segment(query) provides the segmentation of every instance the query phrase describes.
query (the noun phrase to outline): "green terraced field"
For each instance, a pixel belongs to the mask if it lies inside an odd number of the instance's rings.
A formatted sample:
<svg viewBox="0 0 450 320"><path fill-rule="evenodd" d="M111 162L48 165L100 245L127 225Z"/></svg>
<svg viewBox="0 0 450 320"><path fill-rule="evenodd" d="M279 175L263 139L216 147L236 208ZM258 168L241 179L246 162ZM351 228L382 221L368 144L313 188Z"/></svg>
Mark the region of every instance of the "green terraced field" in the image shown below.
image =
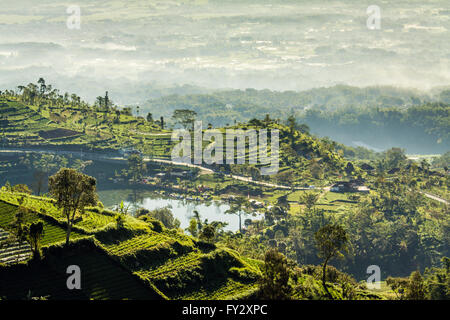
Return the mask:
<svg viewBox="0 0 450 320"><path fill-rule="evenodd" d="M244 298L249 295L253 294L258 288L257 284L250 285L239 282L229 278L226 282L212 282L207 285L196 288L190 292L176 297L177 299L186 300L228 300L240 298Z"/></svg>
<svg viewBox="0 0 450 320"><path fill-rule="evenodd" d="M205 298L218 299L229 299L247 296L253 292L256 284L254 276L242 279L231 268L243 268L254 275L258 272L257 261L243 261L237 253L222 249L201 249L194 239L175 230L163 229L158 232L151 221L147 222L125 215L125 225L120 229L113 223L114 213L104 213L98 208L90 209L80 222L74 225L90 232L83 234L74 230L71 235L70 251L60 245L65 239L65 228L60 224L61 214L50 199L31 196L25 196L24 205L46 210L39 214L31 210L24 219L28 223L41 218L44 222L44 235L42 241L44 248L44 262L50 264L34 266L14 265L4 271L0 266L0 278L24 273L23 281L16 284L7 282L7 292L12 296L24 296L29 291L24 287L29 286L33 295L47 295L59 299L159 299L163 298L178 299ZM76 297L66 292L62 286L65 269L70 264L79 265L83 271L82 293ZM2 193L0 197L0 227L11 230L10 225L13 220L17 207L17 198L25 195ZM40 285L38 280L29 280L30 272L40 275L47 281L55 283L55 287ZM49 268L55 273L52 278Z"/></svg>
<svg viewBox="0 0 450 320"><path fill-rule="evenodd" d="M0 271L0 278L2 285L0 289L0 294L9 298L25 298L29 289L34 296L47 296L58 299L91 299L102 300L111 299L115 300L128 299L138 300L147 299L161 299L162 297L150 287L147 286L117 263L113 261L93 245L86 245L86 243L77 243L62 254L51 253L40 265L20 266ZM82 273L81 282L81 291L67 289L66 282L67 278L66 270L69 265L78 265Z"/></svg>
<svg viewBox="0 0 450 320"><path fill-rule="evenodd" d="M197 252L193 252L174 259L167 260L164 264L156 266L155 268L144 269L134 272L142 278L147 280L164 279L170 277L184 270L189 269L193 269L201 264L201 255Z"/></svg>
<svg viewBox="0 0 450 320"><path fill-rule="evenodd" d="M120 242L117 244L110 244L104 245L107 250L112 254L117 256L128 255L132 254L138 250L143 250L151 248L157 245L162 242L172 240L165 236L159 233L153 232L155 233L146 234L135 237L125 241Z"/></svg>
<svg viewBox="0 0 450 320"><path fill-rule="evenodd" d="M122 267L103 254L93 251L87 252L83 251L60 260L61 267L72 265L78 265L83 272L82 281L82 285L83 293L90 299L114 299L112 300L127 299L135 300L144 299L153 299L158 298L153 291L142 283L135 277Z"/></svg>
<svg viewBox="0 0 450 320"><path fill-rule="evenodd" d="M42 246L47 246L65 241L66 239L66 230L61 226L54 222L49 220L44 217L37 214L33 212L29 212L31 213L26 214L24 219L26 224L31 223L40 219L44 222L44 233L41 242ZM0 227L6 229L11 229L11 224L14 220L14 218L17 208L16 206L0 201ZM81 238L87 236L72 230L71 239L76 239Z"/></svg>

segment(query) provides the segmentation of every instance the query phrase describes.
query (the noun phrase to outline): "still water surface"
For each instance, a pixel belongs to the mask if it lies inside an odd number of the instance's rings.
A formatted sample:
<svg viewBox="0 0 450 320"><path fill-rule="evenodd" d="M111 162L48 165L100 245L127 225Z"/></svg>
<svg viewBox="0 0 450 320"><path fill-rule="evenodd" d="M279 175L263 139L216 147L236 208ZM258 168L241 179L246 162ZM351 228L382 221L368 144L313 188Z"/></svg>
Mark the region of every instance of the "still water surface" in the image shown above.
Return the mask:
<svg viewBox="0 0 450 320"><path fill-rule="evenodd" d="M228 204L215 201L205 202L190 201L179 199L168 198L154 192L146 191L139 191L128 189L118 189L114 190L108 190L98 191L100 201L108 208L116 207L123 199L125 206L129 206L129 212L133 213L138 208L142 207L151 210L164 207L169 205L173 214L181 223L181 228L185 229L189 226L189 222L193 215L194 210L198 211L202 220L208 219L208 222L219 221L229 223L223 230L230 231L235 231L239 230L239 219L237 215L231 214L227 214L224 212L230 208ZM249 215L242 215L242 225L244 224L244 220L248 218L258 219Z"/></svg>

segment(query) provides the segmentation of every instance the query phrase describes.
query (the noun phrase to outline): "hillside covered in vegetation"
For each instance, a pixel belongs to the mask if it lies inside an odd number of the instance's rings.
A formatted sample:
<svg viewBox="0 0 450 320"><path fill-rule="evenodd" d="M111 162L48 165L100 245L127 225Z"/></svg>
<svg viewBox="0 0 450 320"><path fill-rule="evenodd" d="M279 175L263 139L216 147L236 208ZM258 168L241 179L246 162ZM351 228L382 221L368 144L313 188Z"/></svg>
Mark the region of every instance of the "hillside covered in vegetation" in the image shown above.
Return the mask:
<svg viewBox="0 0 450 320"><path fill-rule="evenodd" d="M0 177L3 184L0 196L0 298L13 299L351 299L448 299L449 203L448 153L441 156L408 158L400 147L377 153L361 147L354 148L311 134L309 128L292 114L284 120L273 118L268 111L263 117L250 117L248 121L237 121L215 129L226 137L217 147L224 155L228 143L227 130L277 130L279 134L279 169L274 175L261 175L264 163L247 163L250 155L260 152L245 141L244 155L234 154L234 163L188 166L171 161L174 128L190 129L201 116L187 106L178 106L170 116L137 115L142 109L115 106L106 92L91 106L76 95L60 94L41 78L38 83L20 87L19 92L3 91L0 96L2 147L0 158ZM187 226L181 227L170 206L145 208L145 200L138 197L141 192L152 192L161 198L184 199L183 205L215 202L227 206L222 213L233 215L238 219L238 229L224 231L227 223L205 219L194 209ZM445 137L447 104L436 103L409 107L403 112L383 106L379 110L387 119L420 119L430 125L441 121L434 134ZM67 269L71 264L85 270L82 289L73 291L66 289ZM119 204L106 206L98 199L96 187L119 191ZM366 281L368 266L380 266L380 288L369 289ZM133 197L121 194L122 188L128 188ZM344 114L360 117L357 111ZM202 150L208 146L208 141L203 141Z"/></svg>
<svg viewBox="0 0 450 320"><path fill-rule="evenodd" d="M314 89L302 92L287 91L283 92L250 89L242 90L225 90L207 94L171 95L148 101L143 110L168 116L176 109L189 109L195 111L200 119L215 126L225 126L234 122L247 122L258 114L268 114L274 118L286 119L291 115L295 116L298 122L307 124L313 133L323 137L332 137L335 141L354 146L360 144L379 149L387 149L393 147L401 147L407 149L409 153L442 153L450 148L449 125L449 91L443 90L433 94L427 94L412 90L389 87L372 87L362 88L340 85L335 87Z"/></svg>

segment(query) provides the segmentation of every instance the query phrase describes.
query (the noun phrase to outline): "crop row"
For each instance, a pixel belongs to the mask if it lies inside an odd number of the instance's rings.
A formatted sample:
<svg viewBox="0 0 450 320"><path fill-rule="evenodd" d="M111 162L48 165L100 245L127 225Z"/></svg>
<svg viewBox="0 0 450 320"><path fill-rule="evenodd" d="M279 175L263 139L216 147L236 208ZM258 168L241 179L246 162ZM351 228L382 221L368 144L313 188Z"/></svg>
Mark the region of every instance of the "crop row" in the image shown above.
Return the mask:
<svg viewBox="0 0 450 320"><path fill-rule="evenodd" d="M228 280L222 283L212 282L205 286L198 288L187 293L176 296L175 299L190 300L227 300L232 299L237 296L240 296L247 291L249 292L254 290L258 287L256 283L248 284L241 283L231 279L226 279Z"/></svg>
<svg viewBox="0 0 450 320"><path fill-rule="evenodd" d="M66 230L62 227L53 222L48 221L45 219L41 219L44 223L44 233L41 240L41 244L45 246L63 241L66 239ZM15 218L15 214L17 210L17 207L0 201L0 227L10 229L13 222ZM24 217L24 223L28 224L38 220L40 217L36 213L32 212L28 212ZM71 239L76 239L85 236L73 230L71 234Z"/></svg>
<svg viewBox="0 0 450 320"><path fill-rule="evenodd" d="M152 292L149 290L129 273L114 263L107 257L97 252L88 252L82 254L78 254L56 260L51 266L32 266L25 270L15 270L7 271L12 274L0 273L0 282L3 284L0 287L0 296L4 295L13 298L25 298L29 291L35 296L48 295L52 298L59 299L70 298L76 290L71 291L67 289L65 272L68 265L78 265L82 271L81 286L81 290L77 293L85 298L98 299L141 299L152 298Z"/></svg>
<svg viewBox="0 0 450 320"><path fill-rule="evenodd" d="M83 290L90 298L97 299L125 299L123 298L134 299L145 298L146 291L142 286L133 276L113 263L106 257L98 254L87 254L79 255L76 259L72 258L70 263L77 263L84 272L82 286Z"/></svg>
<svg viewBox="0 0 450 320"><path fill-rule="evenodd" d="M136 272L141 278L150 280L158 278L162 279L172 275L186 269L192 269L201 264L201 260L200 259L201 255L197 252L192 252L190 253L174 259L169 259L165 264L161 265L156 268L148 270L140 270Z"/></svg>
<svg viewBox="0 0 450 320"><path fill-rule="evenodd" d="M113 255L126 255L142 249L147 249L152 247L158 244L163 242L167 242L168 238L163 235L159 234L152 235L147 234L138 236L122 242L118 244L106 245L106 249Z"/></svg>
<svg viewBox="0 0 450 320"><path fill-rule="evenodd" d="M66 220L62 213L62 210L56 207L56 206L52 201L48 199L37 198L28 195L24 197L23 206L52 217L62 222ZM94 232L98 229L103 227L110 223L115 221L114 217L106 215L100 214L95 213L90 211L86 211L82 218L82 220L75 225L82 228L89 232ZM0 192L0 199L13 204L18 204L19 195L6 192Z"/></svg>
<svg viewBox="0 0 450 320"><path fill-rule="evenodd" d="M104 227L110 223L116 222L113 216L104 215L104 214L95 213L90 211L86 211L84 215L82 216L82 220L76 224L78 226L90 232L94 232L99 229Z"/></svg>

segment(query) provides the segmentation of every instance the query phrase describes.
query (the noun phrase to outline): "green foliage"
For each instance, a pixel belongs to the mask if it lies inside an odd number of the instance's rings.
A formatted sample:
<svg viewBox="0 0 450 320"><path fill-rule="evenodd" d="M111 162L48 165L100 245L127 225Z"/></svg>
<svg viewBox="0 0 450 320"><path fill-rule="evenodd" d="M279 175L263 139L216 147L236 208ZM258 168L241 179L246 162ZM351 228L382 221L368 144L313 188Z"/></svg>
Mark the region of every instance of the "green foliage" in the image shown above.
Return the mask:
<svg viewBox="0 0 450 320"><path fill-rule="evenodd" d="M200 233L199 238L208 242L212 242L214 239L216 235L215 228L211 225L208 225L204 226Z"/></svg>
<svg viewBox="0 0 450 320"><path fill-rule="evenodd" d="M342 85L332 87L315 89L302 92L278 92L267 90L253 90L255 89L221 91L208 94L182 95L172 95L149 101L144 109L153 112L164 111L166 117L181 106L196 112L199 119L218 127L228 125L234 118L238 123L252 120L255 114L269 114L273 118L286 119L293 115L297 123L304 123L321 136L330 136L335 140L351 144L357 131L359 140L371 145L381 145L387 149L386 141L393 141L393 145L407 147L414 150L434 150L445 153L449 148L448 124L449 114L449 105L443 90L441 103L429 103L429 97L413 91L388 87L377 87L359 88Z"/></svg>
<svg viewBox="0 0 450 320"><path fill-rule="evenodd" d="M244 297L254 292L256 280L254 269L242 261L240 257L223 250L218 249L214 244L197 241L174 230L166 229L159 221L147 216L147 223L129 216L115 213L123 218L123 226L118 228L115 222L99 225L91 231L94 237L87 242L80 242L71 238L68 246L55 245L43 250L44 260L38 264L46 263L50 258L52 266L57 266L62 263L82 264L81 268L90 268L86 285L82 294L94 299L110 299L114 297L137 299L142 285L149 290L157 293L157 297L184 298L207 291L216 298ZM47 219L51 219L49 214L59 217L57 211L49 210L40 216L31 211L23 218L26 224L29 220L28 215L33 215L44 222L44 241L48 234ZM115 215L103 214L104 209L93 207L86 211L99 223L105 216L113 222ZM61 292L43 286L32 296L50 294L50 298L64 297ZM45 198L27 196L31 198L24 197L23 204L27 206L31 203L35 206L45 206ZM108 272L108 277L95 285L91 280L102 272ZM35 275L45 275L51 277L44 265ZM81 261L77 256L69 257L73 251L83 252ZM3 219L5 215L0 207L0 227L4 226ZM16 207L12 206L9 222L13 220ZM18 291L22 290L23 283L13 284ZM74 228L83 223L85 221L74 221ZM120 262L120 274L114 268ZM78 263L72 263L71 259L79 259ZM0 268L0 278L5 274ZM117 286L123 286L123 293ZM226 283L230 284L229 288L224 287ZM147 298L153 295L148 293ZM111 265L106 269L107 263ZM98 257L96 263L94 257Z"/></svg>
<svg viewBox="0 0 450 320"><path fill-rule="evenodd" d="M195 218L191 218L193 219L190 219L189 226L186 230L194 237L197 237L198 233L198 227L197 220Z"/></svg>
<svg viewBox="0 0 450 320"><path fill-rule="evenodd" d="M265 254L264 265L262 268L262 275L259 282L259 295L261 299L268 300L283 300L290 299L292 293L292 289L289 283L290 273L287 265L287 261L285 257L275 249L271 249Z"/></svg>
<svg viewBox="0 0 450 320"><path fill-rule="evenodd" d="M26 232L32 248L33 253L33 257L36 259L40 259L42 254L41 251L41 239L44 233L44 225L43 221L39 220L30 224L27 228Z"/></svg>
<svg viewBox="0 0 450 320"><path fill-rule="evenodd" d="M128 174L131 178L133 182L138 182L146 171L146 165L143 160L142 156L137 154L133 154L128 157L127 162L128 160Z"/></svg>
<svg viewBox="0 0 450 320"><path fill-rule="evenodd" d="M155 219L163 223L163 225L167 228L171 229L175 229L179 228L180 224L180 221L174 217L172 212L170 206L168 206L161 208L157 208L153 210L149 210L143 209L137 211L136 216L141 219L145 221L148 218Z"/></svg>
<svg viewBox="0 0 450 320"><path fill-rule="evenodd" d="M186 129L191 129L193 128L193 124L195 120L197 113L194 111L186 109L176 109L178 110L174 110L172 117L172 118L175 122L180 124Z"/></svg>
<svg viewBox="0 0 450 320"><path fill-rule="evenodd" d="M327 261L334 257L339 257L343 256L342 250L343 251L347 250L348 237L346 232L341 226L337 225L326 225L318 230L315 234L316 245L317 245L319 251L319 255Z"/></svg>
<svg viewBox="0 0 450 320"><path fill-rule="evenodd" d="M318 230L315 234L315 238L318 251L318 255L324 259L323 266L323 275L322 279L323 285L326 291L330 298L333 298L327 287L326 280L326 272L327 264L332 258L337 257L343 257L342 251L347 250L347 246L348 238L346 231L339 225L326 225Z"/></svg>
<svg viewBox="0 0 450 320"><path fill-rule="evenodd" d="M56 200L56 205L63 210L63 213L67 220L67 235L66 244L68 244L72 226L77 212L81 214L83 213L86 206L97 204L96 185L96 180L93 178L84 174L80 173L73 169L62 168L54 175L49 178L49 188L50 192Z"/></svg>

